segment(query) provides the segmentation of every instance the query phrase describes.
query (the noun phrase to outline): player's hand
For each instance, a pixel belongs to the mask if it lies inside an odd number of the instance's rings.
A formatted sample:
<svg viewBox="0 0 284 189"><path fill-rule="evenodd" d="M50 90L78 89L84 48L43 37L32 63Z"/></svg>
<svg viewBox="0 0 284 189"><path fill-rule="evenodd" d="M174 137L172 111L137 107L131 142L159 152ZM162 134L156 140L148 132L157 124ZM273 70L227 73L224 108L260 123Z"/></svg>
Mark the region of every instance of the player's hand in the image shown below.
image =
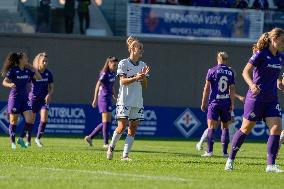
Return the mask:
<svg viewBox="0 0 284 189"><path fill-rule="evenodd" d="M149 66L145 66L141 71L140 73L143 73L141 74L147 75L149 73L150 69L150 67Z"/></svg>
<svg viewBox="0 0 284 189"><path fill-rule="evenodd" d="M260 88L258 85L254 84L250 86L250 89L255 96L259 94L261 89Z"/></svg>
<svg viewBox="0 0 284 189"><path fill-rule="evenodd" d="M277 88L283 92L284 92L284 84L281 82L277 82Z"/></svg>
<svg viewBox="0 0 284 189"><path fill-rule="evenodd" d="M45 98L46 105L47 103L48 105L51 101L51 96L48 94Z"/></svg>
<svg viewBox="0 0 284 189"><path fill-rule="evenodd" d="M135 81L140 81L146 76L142 73L140 72L138 73L137 73L135 77Z"/></svg>
<svg viewBox="0 0 284 189"><path fill-rule="evenodd" d="M16 85L14 83L10 83L10 88L16 88Z"/></svg>
<svg viewBox="0 0 284 189"><path fill-rule="evenodd" d="M205 112L206 110L206 105L204 104L202 104L201 107L202 112Z"/></svg>

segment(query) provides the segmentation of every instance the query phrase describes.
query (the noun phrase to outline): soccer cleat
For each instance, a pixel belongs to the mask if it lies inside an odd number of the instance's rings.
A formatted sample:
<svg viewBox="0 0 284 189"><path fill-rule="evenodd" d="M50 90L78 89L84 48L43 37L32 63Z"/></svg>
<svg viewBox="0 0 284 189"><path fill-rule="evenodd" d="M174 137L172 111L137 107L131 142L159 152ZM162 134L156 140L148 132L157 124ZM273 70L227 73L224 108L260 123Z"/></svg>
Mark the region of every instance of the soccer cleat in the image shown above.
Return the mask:
<svg viewBox="0 0 284 189"><path fill-rule="evenodd" d="M93 146L92 141L92 139L88 136L87 136L83 139L90 145L88 146Z"/></svg>
<svg viewBox="0 0 284 189"><path fill-rule="evenodd" d="M200 156L202 157L212 157L213 156L213 152L206 152L202 155Z"/></svg>
<svg viewBox="0 0 284 189"><path fill-rule="evenodd" d="M25 144L28 148L29 146L30 148L31 144L30 142L26 142Z"/></svg>
<svg viewBox="0 0 284 189"><path fill-rule="evenodd" d="M16 149L16 144L15 143L11 143L11 147L12 149Z"/></svg>
<svg viewBox="0 0 284 189"><path fill-rule="evenodd" d="M227 153L225 154L223 154L224 159L225 158L228 158L229 156L229 154Z"/></svg>
<svg viewBox="0 0 284 189"><path fill-rule="evenodd" d="M278 173L284 172L282 169L281 171L281 168L277 165L273 164L275 165L267 165L266 170L267 173L273 173L271 172Z"/></svg>
<svg viewBox="0 0 284 189"><path fill-rule="evenodd" d="M202 143L198 142L196 145L196 150L201 151L203 148Z"/></svg>
<svg viewBox="0 0 284 189"><path fill-rule="evenodd" d="M127 156L123 157L122 156L121 161L132 161L132 159Z"/></svg>
<svg viewBox="0 0 284 189"><path fill-rule="evenodd" d="M109 145L107 152L107 159L112 160L113 156L114 148L110 146Z"/></svg>
<svg viewBox="0 0 284 189"><path fill-rule="evenodd" d="M103 148L108 149L109 145L108 144L104 144L103 147Z"/></svg>
<svg viewBox="0 0 284 189"><path fill-rule="evenodd" d="M225 166L224 170L228 171L232 171L234 169L233 166L234 161L228 158Z"/></svg>
<svg viewBox="0 0 284 189"><path fill-rule="evenodd" d="M27 148L27 147L23 139L24 138L19 137L21 138L18 138L17 143L23 148Z"/></svg>
<svg viewBox="0 0 284 189"><path fill-rule="evenodd" d="M39 138L35 138L35 142L37 145L37 146L41 148L42 146L43 148L43 145L40 140Z"/></svg>

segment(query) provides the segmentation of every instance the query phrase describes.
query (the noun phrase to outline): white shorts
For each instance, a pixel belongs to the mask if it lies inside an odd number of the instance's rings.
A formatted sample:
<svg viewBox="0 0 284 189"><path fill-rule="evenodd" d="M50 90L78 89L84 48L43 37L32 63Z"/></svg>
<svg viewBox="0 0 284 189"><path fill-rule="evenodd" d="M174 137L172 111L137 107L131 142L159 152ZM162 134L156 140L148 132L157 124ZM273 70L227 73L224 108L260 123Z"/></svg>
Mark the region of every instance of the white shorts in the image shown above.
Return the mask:
<svg viewBox="0 0 284 189"><path fill-rule="evenodd" d="M116 119L125 118L129 120L144 120L144 109L142 108L132 107L120 105L117 105L116 110Z"/></svg>

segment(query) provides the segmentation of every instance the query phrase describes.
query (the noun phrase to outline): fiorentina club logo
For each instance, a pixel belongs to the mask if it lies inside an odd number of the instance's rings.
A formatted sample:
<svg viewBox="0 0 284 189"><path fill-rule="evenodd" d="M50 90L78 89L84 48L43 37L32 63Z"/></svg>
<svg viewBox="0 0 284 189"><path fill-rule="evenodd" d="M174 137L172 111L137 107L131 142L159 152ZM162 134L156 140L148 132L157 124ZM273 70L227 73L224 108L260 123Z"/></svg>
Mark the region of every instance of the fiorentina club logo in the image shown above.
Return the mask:
<svg viewBox="0 0 284 189"><path fill-rule="evenodd" d="M190 137L201 124L200 122L193 113L193 111L192 113L188 107L175 121L174 123L175 125L178 129L186 138Z"/></svg>

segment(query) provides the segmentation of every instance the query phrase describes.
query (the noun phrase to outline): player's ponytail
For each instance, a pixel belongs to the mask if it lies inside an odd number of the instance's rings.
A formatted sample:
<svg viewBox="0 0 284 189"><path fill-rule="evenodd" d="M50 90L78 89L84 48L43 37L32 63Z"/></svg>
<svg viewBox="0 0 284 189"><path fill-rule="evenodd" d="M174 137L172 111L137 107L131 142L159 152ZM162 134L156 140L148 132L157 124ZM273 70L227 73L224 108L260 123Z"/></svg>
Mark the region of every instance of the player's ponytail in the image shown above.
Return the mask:
<svg viewBox="0 0 284 189"><path fill-rule="evenodd" d="M280 35L284 35L284 30L280 28L275 28L273 29L269 32L263 33L258 40L256 44L254 44L252 50L253 48L253 53L258 52L256 51L263 50L265 48L269 47L269 43L270 44L272 38L278 38Z"/></svg>

